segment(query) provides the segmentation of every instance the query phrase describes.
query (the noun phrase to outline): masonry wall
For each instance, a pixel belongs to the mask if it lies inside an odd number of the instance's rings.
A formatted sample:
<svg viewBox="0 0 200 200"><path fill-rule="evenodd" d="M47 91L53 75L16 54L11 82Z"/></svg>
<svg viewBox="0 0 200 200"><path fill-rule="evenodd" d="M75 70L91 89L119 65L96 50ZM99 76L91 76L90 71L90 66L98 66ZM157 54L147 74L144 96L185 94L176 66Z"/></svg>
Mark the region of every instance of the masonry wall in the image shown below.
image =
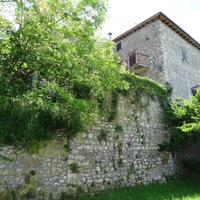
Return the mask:
<svg viewBox="0 0 200 200"><path fill-rule="evenodd" d="M151 62L150 69L145 73L142 75L148 77L160 83L165 83L165 80L163 74L163 64L164 66L163 59L163 54L161 46L160 27L159 23L160 22L156 21L131 34L127 37L121 40L122 49L118 52L120 56L124 62L128 59L129 55L135 51L136 51L149 55Z"/></svg>
<svg viewBox="0 0 200 200"><path fill-rule="evenodd" d="M148 77L162 84L168 82L172 85L173 89L172 98L181 97L189 99L192 94L190 89L200 84L200 51L196 48L191 45L176 33L163 23L158 20L150 24L135 32L131 34L127 37L121 40L122 48L118 53L124 62L128 59L129 55L135 51L137 51L149 55L151 61L150 70L149 70L141 76Z"/></svg>
<svg viewBox="0 0 200 200"><path fill-rule="evenodd" d="M191 92L191 88L197 85L199 85L200 81L200 51L196 48L191 45L182 38L176 33L164 24L160 22L160 30L162 46L163 55L164 63L164 68L165 80L172 84L173 89L172 98L181 97L189 99L192 94Z"/></svg>
<svg viewBox="0 0 200 200"><path fill-rule="evenodd" d="M166 176L173 174L173 164L171 154L164 152L158 152L158 145L169 140L169 136L162 119L162 111L157 100L145 96L141 99L137 101L130 97L124 97L120 96L117 115L114 121L110 123L103 118L96 119L96 123L91 127L87 133L81 134L70 143L70 147L71 151L66 151L66 141L62 133L57 133L54 140L45 144L45 145L38 153L32 154L25 151L17 149L12 146L2 146L0 149L0 198L4 199L4 195L8 195L10 190L15 190L11 193L21 197L20 199L31 196L33 199L42 200L50 198L59 198L62 192L69 193L78 192L83 190L88 192L95 191L118 186L133 186L137 184L147 184L156 181L164 182Z"/></svg>

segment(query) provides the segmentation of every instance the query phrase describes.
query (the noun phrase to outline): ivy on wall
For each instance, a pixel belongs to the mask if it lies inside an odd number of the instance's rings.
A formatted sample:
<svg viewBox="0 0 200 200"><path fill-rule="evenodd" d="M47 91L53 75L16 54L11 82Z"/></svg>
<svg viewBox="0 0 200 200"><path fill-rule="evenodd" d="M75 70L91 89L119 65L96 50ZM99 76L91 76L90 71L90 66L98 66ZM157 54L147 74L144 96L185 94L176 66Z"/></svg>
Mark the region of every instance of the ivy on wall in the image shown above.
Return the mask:
<svg viewBox="0 0 200 200"><path fill-rule="evenodd" d="M133 94L138 99L141 93L164 100L166 96L166 89L158 84L145 78L142 78L124 71L124 66L122 66L118 57L113 51L113 46L112 42L104 39L95 38L95 33L103 22L105 15L107 2L103 0L81 0L75 5L73 1L55 0L45 0L43 1L35 1L31 6L27 6L26 2L16 1L16 20L18 24L17 29L7 20L0 16L0 126L0 143L19 144L23 146L52 138L55 132L62 130L68 139L73 138L77 133L87 130L87 126L92 122L93 116L97 109L97 104L101 105L103 113L106 113L108 121L113 121L117 113L117 109L119 94L128 95ZM109 104L103 105L104 99L109 99Z"/></svg>

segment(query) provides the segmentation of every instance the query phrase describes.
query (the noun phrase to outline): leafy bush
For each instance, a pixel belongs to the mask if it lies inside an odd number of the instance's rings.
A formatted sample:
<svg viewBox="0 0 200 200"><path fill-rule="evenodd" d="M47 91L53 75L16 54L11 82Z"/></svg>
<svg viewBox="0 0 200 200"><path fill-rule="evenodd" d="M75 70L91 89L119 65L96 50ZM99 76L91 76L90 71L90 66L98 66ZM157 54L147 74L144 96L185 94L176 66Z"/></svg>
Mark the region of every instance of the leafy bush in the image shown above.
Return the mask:
<svg viewBox="0 0 200 200"><path fill-rule="evenodd" d="M134 90L140 92L137 94L141 94L142 92L150 96L162 97L164 100L169 97L168 93L167 88L164 87L152 80L150 80L147 78L137 76L128 72L124 74L123 77L124 80L129 83L130 87Z"/></svg>
<svg viewBox="0 0 200 200"><path fill-rule="evenodd" d="M79 172L79 168L80 168L78 164L74 162L74 163L69 164L68 166L72 173L78 173Z"/></svg>
<svg viewBox="0 0 200 200"><path fill-rule="evenodd" d="M21 144L25 145L50 138L56 130L63 130L69 139L85 129L90 122L96 107L93 101L97 99L101 102L109 91L112 91L111 109L109 112L108 120L113 121L117 113L118 93L126 94L129 88L133 88L136 91L143 91L149 95L161 97L166 94L166 90L161 86L153 81L133 75L129 73L125 73L120 61L113 51L113 43L107 40L96 38L95 33L100 26L104 19L106 10L106 0L79 0L75 5L73 0L45 0L41 1L37 0L27 7L26 1L16 1L16 21L18 24L18 29L1 16L0 18L0 117L0 142L4 143Z"/></svg>
<svg viewBox="0 0 200 200"><path fill-rule="evenodd" d="M171 139L169 143L166 142L160 145L160 150L165 151L169 151L177 154L180 162L182 163L183 171L191 174L200 172L199 166L200 160L196 159L199 155L200 143L200 90L198 90L195 96L191 97L191 99L187 100L180 98L176 99L169 108L165 110L165 118L171 135ZM190 158L187 156L190 155Z"/></svg>
<svg viewBox="0 0 200 200"><path fill-rule="evenodd" d="M19 143L24 145L46 139L51 138L55 130L59 129L63 130L68 138L72 137L77 133L84 130L91 121L91 116L95 108L91 100L93 98L101 98L105 95L106 91L114 89L118 87L124 87L124 83L121 80L121 75L122 67L119 63L119 58L113 53L113 45L111 41L96 38L94 34L103 21L106 9L106 1L81 0L75 5L73 1L55 0L47 0L41 1L37 0L27 7L26 2L16 1L16 20L19 26L17 30L12 24L2 17L0 17L0 95L0 142L14 144Z"/></svg>
<svg viewBox="0 0 200 200"><path fill-rule="evenodd" d="M120 132L120 133L124 132L123 127L120 125L116 125L115 128L115 132Z"/></svg>
<svg viewBox="0 0 200 200"><path fill-rule="evenodd" d="M170 151L176 151L182 148L186 141L190 138L195 138L200 132L200 90L198 90L195 96L191 97L191 99L189 100L185 100L181 98L176 99L165 111L165 116L167 124L170 129L171 137L171 139L170 143L166 143L161 145L160 146L163 151L164 149Z"/></svg>
<svg viewBox="0 0 200 200"><path fill-rule="evenodd" d="M43 140L47 139L51 137L54 130L61 128L65 130L69 137L78 132L83 130L83 126L86 122L90 120L90 110L91 106L85 101L79 99L75 99L72 95L67 93L61 88L56 85L48 83L45 87L35 90L30 91L23 95L13 98L10 101L4 102L0 105L1 112L0 113L1 120L0 121L0 134L1 142L10 143L15 142L26 143L32 141Z"/></svg>

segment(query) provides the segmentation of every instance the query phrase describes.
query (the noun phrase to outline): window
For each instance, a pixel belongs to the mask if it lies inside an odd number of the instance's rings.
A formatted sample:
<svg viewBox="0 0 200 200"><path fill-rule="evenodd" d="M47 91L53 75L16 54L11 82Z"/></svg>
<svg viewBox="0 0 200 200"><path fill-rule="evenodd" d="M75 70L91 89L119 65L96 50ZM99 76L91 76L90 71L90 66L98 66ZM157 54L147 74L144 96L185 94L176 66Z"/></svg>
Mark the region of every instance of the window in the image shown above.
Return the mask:
<svg viewBox="0 0 200 200"><path fill-rule="evenodd" d="M117 47L117 51L121 50L122 49L121 44L121 42L119 42L116 47Z"/></svg>
<svg viewBox="0 0 200 200"><path fill-rule="evenodd" d="M129 61L129 67L132 67L135 63L136 65L136 53L135 53L131 55L130 54Z"/></svg>
<svg viewBox="0 0 200 200"><path fill-rule="evenodd" d="M183 63L188 61L187 56L187 51L183 48L181 48L181 60Z"/></svg>
<svg viewBox="0 0 200 200"><path fill-rule="evenodd" d="M200 87L200 85L197 85L193 87L192 86L191 91L193 96L195 96L197 92L197 88L198 90Z"/></svg>

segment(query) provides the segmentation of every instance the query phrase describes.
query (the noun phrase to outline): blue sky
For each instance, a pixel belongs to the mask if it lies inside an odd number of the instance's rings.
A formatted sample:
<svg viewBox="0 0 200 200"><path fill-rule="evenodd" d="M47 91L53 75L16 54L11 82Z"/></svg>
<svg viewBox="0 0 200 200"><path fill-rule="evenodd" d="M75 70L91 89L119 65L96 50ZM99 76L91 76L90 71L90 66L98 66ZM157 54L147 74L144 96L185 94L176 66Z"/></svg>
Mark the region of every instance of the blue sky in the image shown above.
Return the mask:
<svg viewBox="0 0 200 200"><path fill-rule="evenodd" d="M109 0L109 7L107 16L106 21L103 25L101 32L102 36L107 36L107 32L112 32L114 37L115 37L136 25L146 19L160 11L161 11L165 14L194 38L200 43L200 0L164 0L166 1L158 0Z"/></svg>

